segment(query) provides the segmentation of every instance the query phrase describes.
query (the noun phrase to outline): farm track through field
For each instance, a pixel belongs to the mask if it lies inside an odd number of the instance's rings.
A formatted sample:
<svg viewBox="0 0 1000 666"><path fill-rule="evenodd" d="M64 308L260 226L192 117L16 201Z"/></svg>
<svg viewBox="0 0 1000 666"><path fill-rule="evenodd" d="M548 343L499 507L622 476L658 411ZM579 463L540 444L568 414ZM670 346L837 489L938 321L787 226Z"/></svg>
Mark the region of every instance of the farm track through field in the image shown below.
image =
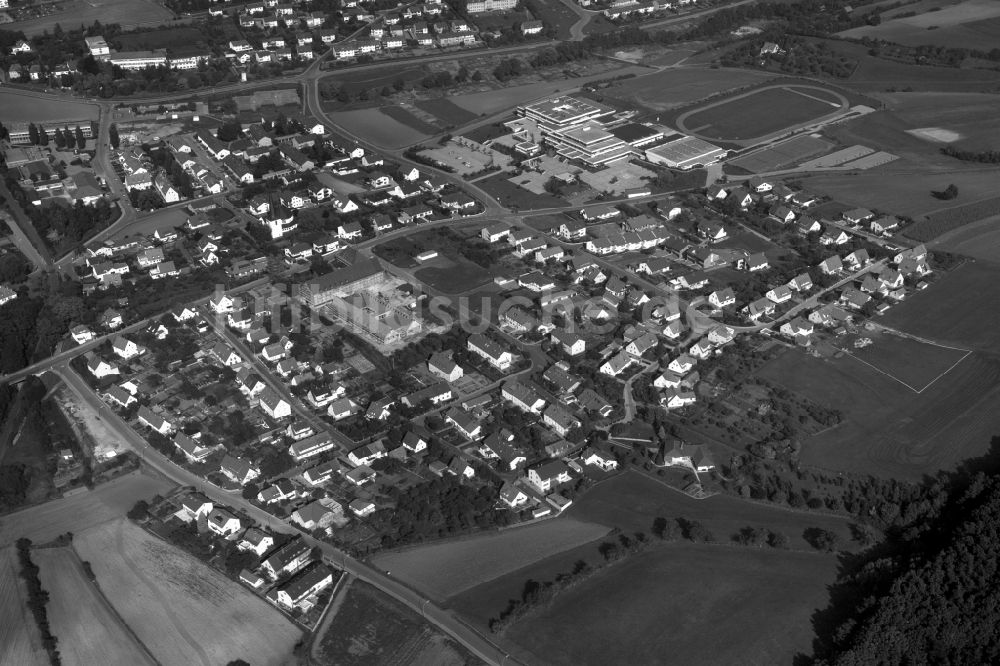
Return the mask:
<svg viewBox="0 0 1000 666"><path fill-rule="evenodd" d="M130 556L124 542L123 530L125 523L121 521L117 527L115 536L116 540L116 547L121 555L123 561L138 579L145 584L152 596L163 609L180 636L184 638L191 648L196 652L204 666L213 666L208 654L187 630L179 620L165 597L160 590L146 575Z"/></svg>

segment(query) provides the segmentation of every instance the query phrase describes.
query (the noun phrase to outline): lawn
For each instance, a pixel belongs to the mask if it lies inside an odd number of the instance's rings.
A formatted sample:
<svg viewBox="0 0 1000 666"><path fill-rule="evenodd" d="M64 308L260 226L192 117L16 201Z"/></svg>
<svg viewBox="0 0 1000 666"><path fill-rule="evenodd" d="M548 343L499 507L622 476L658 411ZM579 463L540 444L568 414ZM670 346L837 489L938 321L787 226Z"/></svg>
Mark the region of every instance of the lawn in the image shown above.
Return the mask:
<svg viewBox="0 0 1000 666"><path fill-rule="evenodd" d="M383 106L378 109L379 112L417 131L427 135L433 135L440 132L440 128L436 126L426 122L401 106Z"/></svg>
<svg viewBox="0 0 1000 666"><path fill-rule="evenodd" d="M678 543L650 550L613 567L562 594L542 610L515 624L505 635L532 655L521 656L524 661L565 665L641 664L668 663L687 664L790 664L797 653L809 652L813 632L810 619L814 611L827 605L826 587L836 579L837 561L832 555Z"/></svg>
<svg viewBox="0 0 1000 666"><path fill-rule="evenodd" d="M477 181L476 185L496 198L502 205L520 210L533 210L537 209L563 207L567 205L564 200L549 194L537 195L511 182L507 174L502 173Z"/></svg>
<svg viewBox="0 0 1000 666"><path fill-rule="evenodd" d="M861 336L873 340L873 344L857 349L851 349L845 345L854 357L889 375L915 392L920 392L962 361L970 352L964 349L932 344L903 336L865 331Z"/></svg>
<svg viewBox="0 0 1000 666"><path fill-rule="evenodd" d="M679 128L707 138L728 141L744 141L761 137L814 120L846 108L847 100L838 94L816 86L788 85L780 87L769 87L712 104L679 117L677 123Z"/></svg>
<svg viewBox="0 0 1000 666"><path fill-rule="evenodd" d="M604 526L591 522L569 518L558 519L493 533L409 548L401 551L382 553L373 558L378 567L384 569L435 599L443 600L486 582L530 565L552 555L601 538L609 530Z"/></svg>
<svg viewBox="0 0 1000 666"><path fill-rule="evenodd" d="M123 30L144 26L158 26L174 19L174 14L162 5L152 0L68 0L60 3L62 11L46 16L29 20L6 24L3 29L23 32L29 37L47 31L52 32L57 24L67 27L71 26L90 25L97 21L106 24L120 24Z"/></svg>
<svg viewBox="0 0 1000 666"><path fill-rule="evenodd" d="M477 115L457 105L447 98L440 98L421 100L413 102L415 106L437 117L449 128L464 125L477 119Z"/></svg>
<svg viewBox="0 0 1000 666"><path fill-rule="evenodd" d="M371 109L334 112L327 114L335 124L347 132L363 140L385 148L400 148L417 143L427 138L428 134L417 130L381 112Z"/></svg>
<svg viewBox="0 0 1000 666"><path fill-rule="evenodd" d="M164 493L175 485L160 478L133 473L103 484L84 494L56 500L3 516L0 534L0 546L12 545L18 538L26 537L37 543L43 543L67 532L77 533L120 517L140 499L147 499L156 494Z"/></svg>
<svg viewBox="0 0 1000 666"><path fill-rule="evenodd" d="M655 112L674 108L688 104L718 93L758 83L772 75L741 69L670 69L623 81L600 91L600 96L613 98L639 105Z"/></svg>
<svg viewBox="0 0 1000 666"><path fill-rule="evenodd" d="M491 281L492 277L489 271L474 263L459 257L449 258L451 265L446 267L438 266L429 266L419 269L414 273L415 277L425 284L446 294L460 294L480 287Z"/></svg>
<svg viewBox="0 0 1000 666"><path fill-rule="evenodd" d="M39 566L42 587L50 594L47 609L52 632L58 638L58 649L64 666L90 666L94 664L109 664L152 665L157 663L118 617L107 601L87 578L77 555L69 547L33 549L32 560Z"/></svg>
<svg viewBox="0 0 1000 666"><path fill-rule="evenodd" d="M27 605L27 591L20 575L20 564L17 558L17 552L12 546L0 550L0 599L4 600L0 607L0 664L9 664L21 666L47 666L49 660L46 652L41 643L41 639L34 619Z"/></svg>
<svg viewBox="0 0 1000 666"><path fill-rule="evenodd" d="M841 32L838 36L854 39L866 38L883 40L907 46L933 45L990 51L1000 42L1000 5L991 0L968 0L945 7L936 6L936 11L926 11L913 16L884 18L878 26L864 26Z"/></svg>
<svg viewBox="0 0 1000 666"><path fill-rule="evenodd" d="M140 32L120 35L115 38L122 43L122 50L129 51L149 50L175 48L179 45L194 46L200 42L204 42L205 36L199 28L191 26L181 26L179 27L167 27L147 32Z"/></svg>
<svg viewBox="0 0 1000 666"><path fill-rule="evenodd" d="M67 99L52 100L48 99L42 100L36 97L27 95L17 90L0 88L0 122L8 123L23 122L49 122L62 121L97 120L99 113L99 109L96 105Z"/></svg>
<svg viewBox="0 0 1000 666"><path fill-rule="evenodd" d="M926 474L953 467L958 462L985 452L992 438L1000 429L1000 361L990 355L978 353L971 356L919 395L889 377L847 355L824 359L813 357L799 350L789 350L762 368L759 376L842 413L845 421L803 441L801 463L829 470L838 470L918 481ZM932 321L933 315L926 308L920 311L920 320Z"/></svg>
<svg viewBox="0 0 1000 666"><path fill-rule="evenodd" d="M345 594L330 611L336 613L322 635L317 637L311 662L320 666L360 666L388 664L414 664L422 666L460 666L482 663L465 649L435 630L412 610L365 582L353 580Z"/></svg>
<svg viewBox="0 0 1000 666"><path fill-rule="evenodd" d="M80 533L75 531L74 546L82 558L91 562L101 588L120 615L163 665L219 664L240 658L259 666L284 664L301 636L300 631L278 611L245 588L176 548L149 534L129 521L120 519Z"/></svg>

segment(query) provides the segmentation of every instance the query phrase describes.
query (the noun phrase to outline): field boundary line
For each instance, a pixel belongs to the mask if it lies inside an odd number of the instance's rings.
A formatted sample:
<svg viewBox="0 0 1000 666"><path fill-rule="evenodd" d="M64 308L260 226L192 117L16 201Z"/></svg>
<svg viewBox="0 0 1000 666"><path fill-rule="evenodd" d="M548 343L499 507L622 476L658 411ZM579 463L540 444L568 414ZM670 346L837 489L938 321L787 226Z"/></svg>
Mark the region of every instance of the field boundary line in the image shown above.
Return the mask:
<svg viewBox="0 0 1000 666"><path fill-rule="evenodd" d="M901 384L917 394L921 393L919 391L902 380L855 355L849 351L844 350L847 355L864 364L887 377Z"/></svg>
<svg viewBox="0 0 1000 666"><path fill-rule="evenodd" d="M839 109L843 107L839 102L832 102L809 94L796 89L792 86L782 88L788 92L791 92L824 104L835 107Z"/></svg>
<svg viewBox="0 0 1000 666"><path fill-rule="evenodd" d="M925 338L912 334L887 326L880 324L874 324L876 328L886 331L904 338L908 338L927 344L957 351L970 352L971 350L964 348L947 345Z"/></svg>
<svg viewBox="0 0 1000 666"><path fill-rule="evenodd" d="M919 391L918 394L926 390L937 381L946 375L969 356L972 352L971 350L966 352L960 359L950 366L936 377L934 378Z"/></svg>

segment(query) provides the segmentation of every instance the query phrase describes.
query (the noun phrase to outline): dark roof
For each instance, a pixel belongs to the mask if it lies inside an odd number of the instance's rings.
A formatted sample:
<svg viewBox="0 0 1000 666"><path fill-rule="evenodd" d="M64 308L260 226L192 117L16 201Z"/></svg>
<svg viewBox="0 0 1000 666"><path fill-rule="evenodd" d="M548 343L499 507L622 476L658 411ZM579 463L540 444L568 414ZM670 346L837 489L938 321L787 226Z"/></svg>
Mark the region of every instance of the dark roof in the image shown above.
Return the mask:
<svg viewBox="0 0 1000 666"><path fill-rule="evenodd" d="M628 123L619 127L608 130L614 136L628 143L655 136L658 132L646 126L636 123Z"/></svg>

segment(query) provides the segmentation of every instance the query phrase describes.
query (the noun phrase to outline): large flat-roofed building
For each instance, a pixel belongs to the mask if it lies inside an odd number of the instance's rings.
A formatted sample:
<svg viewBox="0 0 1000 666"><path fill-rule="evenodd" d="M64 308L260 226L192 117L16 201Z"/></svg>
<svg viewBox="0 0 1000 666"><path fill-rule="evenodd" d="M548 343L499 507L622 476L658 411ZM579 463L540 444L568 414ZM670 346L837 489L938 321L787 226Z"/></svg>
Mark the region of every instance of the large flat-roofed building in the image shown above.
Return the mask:
<svg viewBox="0 0 1000 666"><path fill-rule="evenodd" d="M517 108L517 114L534 120L544 135L557 130L563 130L588 123L599 122L604 122L614 115L615 110L611 108L589 100L565 96L540 101L522 106Z"/></svg>
<svg viewBox="0 0 1000 666"><path fill-rule="evenodd" d="M519 0L470 0L466 5L467 12L471 14L478 13L483 13L493 11L509 11L515 9Z"/></svg>
<svg viewBox="0 0 1000 666"><path fill-rule="evenodd" d="M675 133L666 137L666 142L651 148L645 149L646 159L650 162L667 166L671 168L688 169L711 164L718 161L725 156L728 151L696 137Z"/></svg>
<svg viewBox="0 0 1000 666"><path fill-rule="evenodd" d="M368 260L361 260L351 266L333 271L299 287L299 296L304 302L312 307L316 307L328 303L334 299L375 285L385 277L385 272L377 258Z"/></svg>
<svg viewBox="0 0 1000 666"><path fill-rule="evenodd" d="M103 58L114 65L125 69L134 70L143 69L150 66L162 66L167 64L167 57L165 51L134 51L132 52L117 52L109 54Z"/></svg>
<svg viewBox="0 0 1000 666"><path fill-rule="evenodd" d="M556 147L558 153L568 159L574 160L580 160L591 166L597 166L628 158L632 155L632 149L630 145L595 123L554 131L547 137L548 141Z"/></svg>
<svg viewBox="0 0 1000 666"><path fill-rule="evenodd" d="M629 122L608 130L613 135L631 146L636 148L655 143L663 139L664 133L662 128L633 122Z"/></svg>

